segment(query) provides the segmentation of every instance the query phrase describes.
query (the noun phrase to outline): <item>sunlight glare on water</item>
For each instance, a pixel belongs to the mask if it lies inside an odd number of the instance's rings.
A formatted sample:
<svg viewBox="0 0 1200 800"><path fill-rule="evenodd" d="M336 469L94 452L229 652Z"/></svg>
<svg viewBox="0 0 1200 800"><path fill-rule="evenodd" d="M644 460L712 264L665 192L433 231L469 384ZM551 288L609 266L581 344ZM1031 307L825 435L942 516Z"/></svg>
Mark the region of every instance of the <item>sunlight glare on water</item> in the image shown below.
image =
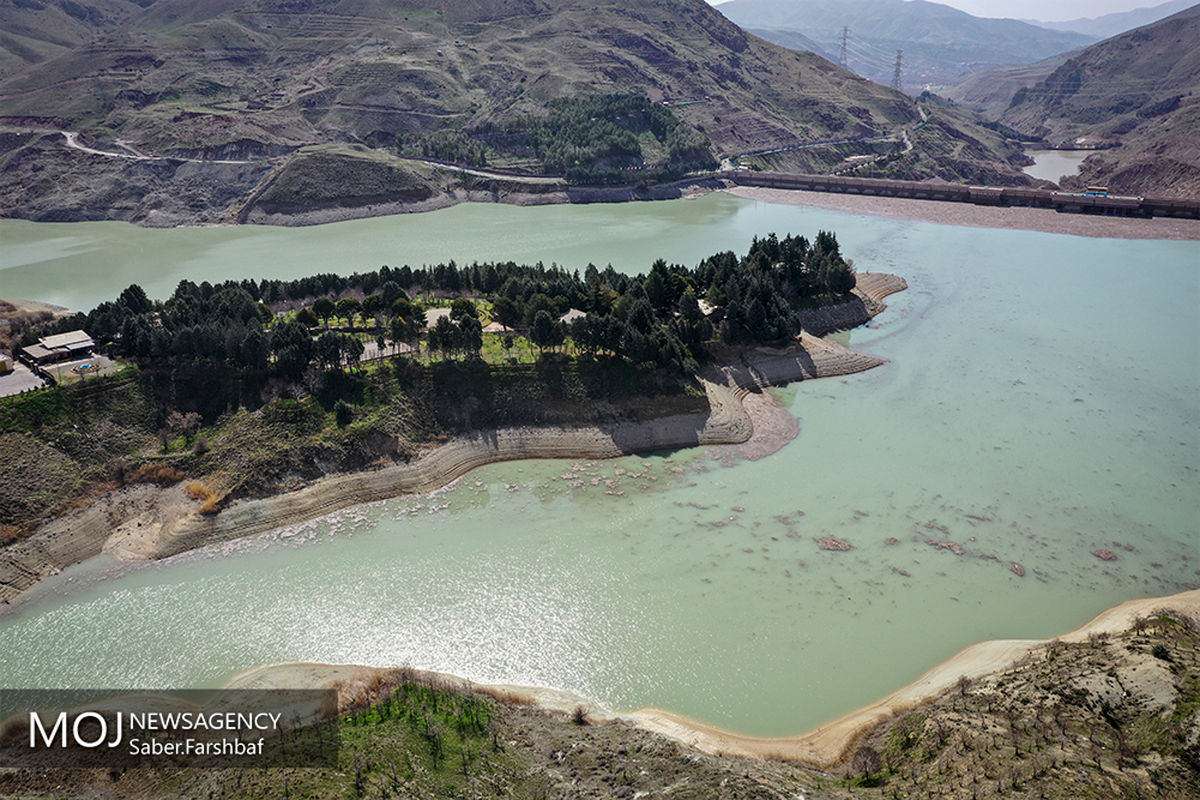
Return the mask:
<svg viewBox="0 0 1200 800"><path fill-rule="evenodd" d="M1193 242L1099 240L1017 231L956 228L756 203L721 195L709 200L588 208L525 209L549 251L574 252L573 261L607 261L588 224L607 231L625 219L638 231L622 266L634 270L677 242L691 263L706 251L743 248L753 233L833 229L860 270L897 272L911 284L871 326L851 333L851 345L890 359L873 372L772 390L801 424L798 438L765 460L725 466L702 450L598 462L515 462L479 469L433 497L391 499L257 539L231 543L106 578L111 566L102 560L70 570L33 602L0 619L0 678L5 686L214 686L248 666L290 660L419 666L484 680L568 688L620 708L658 705L754 734L795 733L876 699L957 650L980 639L1050 637L1125 599L1200 586L1200 431L1199 283ZM682 243L684 216L702 233L698 254ZM847 539L856 549L832 553L816 546L823 535ZM1091 555L1101 547L1118 553L1111 563ZM327 227L328 247L348 228Z"/></svg>

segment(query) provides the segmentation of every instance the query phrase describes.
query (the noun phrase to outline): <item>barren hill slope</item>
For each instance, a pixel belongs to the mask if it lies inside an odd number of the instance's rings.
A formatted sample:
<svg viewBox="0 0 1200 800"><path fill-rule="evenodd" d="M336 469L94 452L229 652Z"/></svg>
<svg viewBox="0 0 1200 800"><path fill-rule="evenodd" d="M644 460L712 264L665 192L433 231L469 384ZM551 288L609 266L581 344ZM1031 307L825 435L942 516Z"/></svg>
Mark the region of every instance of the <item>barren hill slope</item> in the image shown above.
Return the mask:
<svg viewBox="0 0 1200 800"><path fill-rule="evenodd" d="M141 9L141 5L129 0L91 0L83 4L72 0L0 0L0 73L10 75L28 66L61 54L121 25Z"/></svg>
<svg viewBox="0 0 1200 800"><path fill-rule="evenodd" d="M1078 183L1103 183L1120 192L1162 195L1200 196L1200 4L1176 15L1086 48L1033 87L1019 90L999 119L1006 124L1055 141L1110 147L1085 160Z"/></svg>
<svg viewBox="0 0 1200 800"><path fill-rule="evenodd" d="M305 146L356 145L394 149L397 137L452 131L493 143L522 120L544 116L553 100L630 94L670 106L673 115L707 139L715 157L817 140L888 134L920 119L913 100L841 69L812 54L789 51L747 34L701 0L199 0L158 0L112 32L13 74L0 84L0 122L44 130L81 129L99 143L124 140L145 153L250 160L279 155ZM0 186L0 213L37 217L55 209L21 210L37 199L12 183ZM6 165L46 161L62 143L43 139L30 144L13 142ZM1010 181L1023 180L1009 162L1015 154L999 145L984 156L987 168ZM55 164L58 175L71 172L65 164ZM929 153L934 162L951 154Z"/></svg>

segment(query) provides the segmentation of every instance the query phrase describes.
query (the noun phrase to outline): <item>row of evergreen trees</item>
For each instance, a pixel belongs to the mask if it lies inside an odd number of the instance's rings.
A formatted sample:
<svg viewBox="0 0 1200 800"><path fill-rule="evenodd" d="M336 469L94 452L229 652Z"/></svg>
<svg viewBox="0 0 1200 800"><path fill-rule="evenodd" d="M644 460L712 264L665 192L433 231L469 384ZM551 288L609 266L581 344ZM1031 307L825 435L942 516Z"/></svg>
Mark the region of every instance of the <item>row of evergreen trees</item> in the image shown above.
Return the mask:
<svg viewBox="0 0 1200 800"><path fill-rule="evenodd" d="M524 121L532 147L547 172L565 175L567 182L578 184L615 184L633 182L630 171L641 172L640 180L665 180L691 172L716 169L707 137L679 119L667 108L636 95L605 95L556 101L552 104L550 115L546 119ZM656 140L666 158L647 164L640 137L647 134Z"/></svg>
<svg viewBox="0 0 1200 800"><path fill-rule="evenodd" d="M273 371L298 379L313 362L329 370L358 362L364 345L352 332L319 329L337 318L373 330L381 346L386 339L419 347L423 336L430 352L467 357L477 356L483 343L479 308L467 295L491 302L491 316L543 350L561 345L569 337L580 353L613 355L683 371L694 371L714 336L729 344L775 342L798 333L797 308L841 300L854 286L855 278L832 233L821 231L812 243L802 236L756 238L744 257L727 251L705 258L695 269L657 259L647 274L634 276L590 265L581 274L555 266L488 263L458 267L453 262L415 269L405 266L343 276L330 273L287 281L273 279L230 281L215 285L182 281L168 300L155 303L136 284L86 314L60 320L27 336L82 327L118 356L133 359L150 369L220 365L240 371ZM455 296L450 313L427 332L423 307L411 298L424 294ZM271 304L305 302L300 314L276 320ZM558 318L571 307L586 312L565 325ZM705 314L700 301L712 307Z"/></svg>
<svg viewBox="0 0 1200 800"><path fill-rule="evenodd" d="M717 167L707 136L678 118L670 109L641 96L615 94L563 99L551 102L548 116L518 118L502 128L489 125L470 131L445 130L423 135L400 135L396 145L402 154L479 167L487 166L488 146L502 156L538 159L543 173L564 176L569 183L592 185L623 184L673 179L690 172L711 170ZM646 146L652 138L654 157L649 159Z"/></svg>

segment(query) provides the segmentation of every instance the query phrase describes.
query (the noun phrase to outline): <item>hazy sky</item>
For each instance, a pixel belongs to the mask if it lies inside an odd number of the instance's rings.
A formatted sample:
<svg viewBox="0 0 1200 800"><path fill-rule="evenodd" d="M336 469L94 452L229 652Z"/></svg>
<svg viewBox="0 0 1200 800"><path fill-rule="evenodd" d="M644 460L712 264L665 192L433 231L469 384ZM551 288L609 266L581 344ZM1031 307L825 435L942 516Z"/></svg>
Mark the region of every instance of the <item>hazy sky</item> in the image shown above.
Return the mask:
<svg viewBox="0 0 1200 800"><path fill-rule="evenodd" d="M1008 17L1049 21L1073 19L1083 17L1096 17L1111 13L1127 11L1138 8L1158 5L1166 0L934 0L978 16L993 17ZM708 0L715 5L723 0Z"/></svg>

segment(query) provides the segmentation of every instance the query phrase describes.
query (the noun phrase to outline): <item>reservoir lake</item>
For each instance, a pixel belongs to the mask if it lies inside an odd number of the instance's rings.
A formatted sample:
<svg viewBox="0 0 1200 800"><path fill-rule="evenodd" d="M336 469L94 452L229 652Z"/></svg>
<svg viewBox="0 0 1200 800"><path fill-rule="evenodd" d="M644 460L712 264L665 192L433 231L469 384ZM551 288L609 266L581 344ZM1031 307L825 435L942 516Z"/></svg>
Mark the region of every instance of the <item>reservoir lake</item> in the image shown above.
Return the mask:
<svg viewBox="0 0 1200 800"><path fill-rule="evenodd" d="M1078 171L1084 159L1097 152L1093 150L1032 150L1025 153L1034 159L1035 163L1023 168L1023 172L1033 177L1058 183L1063 176L1074 176Z"/></svg>
<svg viewBox="0 0 1200 800"><path fill-rule="evenodd" d="M151 230L118 223L41 224L0 220L0 297L41 300L86 310L136 281L161 299L179 282L365 270L391 265L496 259L645 271L656 257L690 264L718 250L744 251L753 235L833 231L859 271L895 272L910 284L872 324L840 337L890 362L870 372L770 390L799 421L799 437L762 460L736 462L703 449L605 461L522 461L481 468L440 492L355 507L314 522L144 565L116 565L101 556L51 579L0 619L0 687L217 687L239 670L284 660L414 666L495 682L560 687L623 710L656 705L753 735L795 734L877 699L970 643L989 638L1041 638L1063 633L1122 600L1200 587L1200 249L1195 242L1096 239L1012 230L955 227L756 202L718 193L672 202L524 208L487 204L299 229L257 227ZM825 535L848 539L850 552L821 551L814 540ZM957 543L962 556L926 541ZM1114 562L1091 555L1100 548L1118 554Z"/></svg>

